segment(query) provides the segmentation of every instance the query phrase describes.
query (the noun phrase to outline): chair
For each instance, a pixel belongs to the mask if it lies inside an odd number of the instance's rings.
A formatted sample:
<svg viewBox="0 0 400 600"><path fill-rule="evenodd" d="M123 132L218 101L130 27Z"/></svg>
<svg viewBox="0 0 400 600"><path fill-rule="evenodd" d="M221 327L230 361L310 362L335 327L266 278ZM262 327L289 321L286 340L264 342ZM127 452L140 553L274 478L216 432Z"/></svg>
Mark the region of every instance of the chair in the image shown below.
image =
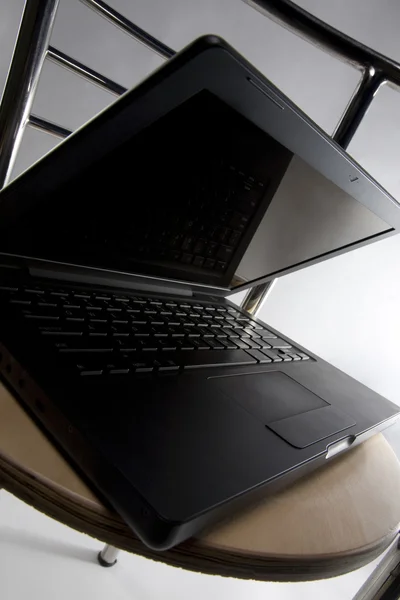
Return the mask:
<svg viewBox="0 0 400 600"><path fill-rule="evenodd" d="M398 499L400 490L400 466L392 450L382 435L378 435L288 489L253 506L202 535L166 552L156 553L145 547L112 510L77 474L5 387L0 387L0 485L24 501L62 522L101 540L107 544L98 557L102 566L112 566L116 560L116 547L174 565L206 573L273 581L316 579L344 573L369 562L396 540L400 514ZM27 0L10 70L0 109L0 188L8 182L25 127L30 125L63 139L72 132L39 116L30 113L43 62L47 58L117 95L126 91L123 87L48 44L59 0ZM379 87L386 82L400 84L400 65L345 36L287 1L257 0L257 6L313 41L358 65L362 71L360 83L335 132L334 139L344 147L348 145ZM173 57L174 51L125 18L101 0L80 0L112 23L165 58ZM263 285L251 289L241 306L254 315L258 312L270 286ZM16 444L13 434L17 430L24 444Z"/></svg>

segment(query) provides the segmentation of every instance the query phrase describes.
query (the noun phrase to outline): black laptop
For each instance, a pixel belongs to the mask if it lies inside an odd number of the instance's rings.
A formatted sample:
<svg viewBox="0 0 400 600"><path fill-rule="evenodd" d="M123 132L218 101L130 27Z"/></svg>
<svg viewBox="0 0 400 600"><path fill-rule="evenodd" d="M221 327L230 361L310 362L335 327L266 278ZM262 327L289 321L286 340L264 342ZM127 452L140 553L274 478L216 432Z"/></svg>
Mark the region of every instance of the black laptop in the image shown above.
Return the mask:
<svg viewBox="0 0 400 600"><path fill-rule="evenodd" d="M200 38L59 146L0 193L0 375L66 453L148 546L164 550L197 533L200 529L231 511L292 481L392 423L399 414L399 408L228 301L231 294L394 233L400 225L400 205L295 106L223 40L211 36Z"/></svg>

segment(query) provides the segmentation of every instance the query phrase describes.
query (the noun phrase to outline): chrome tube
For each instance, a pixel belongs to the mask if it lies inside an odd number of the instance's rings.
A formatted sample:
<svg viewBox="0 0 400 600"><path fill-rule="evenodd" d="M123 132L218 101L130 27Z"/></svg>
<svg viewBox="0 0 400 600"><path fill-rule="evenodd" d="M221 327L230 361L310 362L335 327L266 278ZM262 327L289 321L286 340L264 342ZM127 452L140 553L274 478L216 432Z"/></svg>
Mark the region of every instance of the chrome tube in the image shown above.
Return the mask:
<svg viewBox="0 0 400 600"><path fill-rule="evenodd" d="M84 4L125 32L148 48L162 57L168 59L175 55L175 51L170 48L154 37L133 23L117 11L101 0L79 0Z"/></svg>
<svg viewBox="0 0 400 600"><path fill-rule="evenodd" d="M381 86L387 82L387 80L382 73L377 71L372 67L366 69L360 80L359 86L355 91L338 124L333 135L333 139L344 149L347 149L358 128L366 114L376 94Z"/></svg>
<svg viewBox="0 0 400 600"><path fill-rule="evenodd" d="M264 302L275 284L276 279L271 281L264 284L257 285L250 289L241 303L241 308L246 311L251 315L255 317L261 309Z"/></svg>
<svg viewBox="0 0 400 600"><path fill-rule="evenodd" d="M61 139L64 139L73 133L69 130L52 122L32 114L28 118L28 124L32 127L36 129L52 135Z"/></svg>
<svg viewBox="0 0 400 600"><path fill-rule="evenodd" d="M117 561L117 557L120 550L116 548L107 544L106 544L101 552L99 552L97 556L99 564L104 567L110 567L114 566Z"/></svg>
<svg viewBox="0 0 400 600"><path fill-rule="evenodd" d="M0 106L0 189L6 185L10 178L25 127L28 121L35 93L46 54L59 0L26 0L26 2L8 75Z"/></svg>
<svg viewBox="0 0 400 600"><path fill-rule="evenodd" d="M372 49L351 37L341 32L305 10L290 0L243 0L248 4L298 36L315 45L324 51L362 70L368 67L372 67L378 72L382 72L387 80L400 86L400 63L393 60Z"/></svg>
<svg viewBox="0 0 400 600"><path fill-rule="evenodd" d="M117 96L121 95L127 91L127 89L80 62L57 49L51 46L49 46L46 57L58 65L69 70L75 74L87 80L101 88Z"/></svg>

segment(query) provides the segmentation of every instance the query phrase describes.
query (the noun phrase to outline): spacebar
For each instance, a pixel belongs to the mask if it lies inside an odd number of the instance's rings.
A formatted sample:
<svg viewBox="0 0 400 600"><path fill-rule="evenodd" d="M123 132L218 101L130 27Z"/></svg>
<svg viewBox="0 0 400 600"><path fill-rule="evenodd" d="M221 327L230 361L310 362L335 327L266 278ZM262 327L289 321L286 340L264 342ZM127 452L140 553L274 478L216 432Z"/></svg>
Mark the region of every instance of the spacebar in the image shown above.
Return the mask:
<svg viewBox="0 0 400 600"><path fill-rule="evenodd" d="M225 350L215 350L203 351L199 350L197 351L185 353L183 362L182 360L184 369L189 369L224 366L235 366L257 364L257 361L255 360L248 354L242 350L233 351ZM179 354L182 358L183 353Z"/></svg>

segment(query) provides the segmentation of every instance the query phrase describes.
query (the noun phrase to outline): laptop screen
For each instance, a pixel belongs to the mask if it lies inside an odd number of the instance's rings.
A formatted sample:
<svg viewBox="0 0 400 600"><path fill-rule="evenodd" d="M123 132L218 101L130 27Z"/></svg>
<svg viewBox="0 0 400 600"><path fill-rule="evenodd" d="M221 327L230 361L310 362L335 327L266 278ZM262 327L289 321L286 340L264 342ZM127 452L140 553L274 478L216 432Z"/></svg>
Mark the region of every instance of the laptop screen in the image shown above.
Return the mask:
<svg viewBox="0 0 400 600"><path fill-rule="evenodd" d="M72 264L90 266L234 289L269 276L274 276L391 229L387 223L210 92L203 90L143 130L61 187L41 198L1 236L0 251Z"/></svg>

